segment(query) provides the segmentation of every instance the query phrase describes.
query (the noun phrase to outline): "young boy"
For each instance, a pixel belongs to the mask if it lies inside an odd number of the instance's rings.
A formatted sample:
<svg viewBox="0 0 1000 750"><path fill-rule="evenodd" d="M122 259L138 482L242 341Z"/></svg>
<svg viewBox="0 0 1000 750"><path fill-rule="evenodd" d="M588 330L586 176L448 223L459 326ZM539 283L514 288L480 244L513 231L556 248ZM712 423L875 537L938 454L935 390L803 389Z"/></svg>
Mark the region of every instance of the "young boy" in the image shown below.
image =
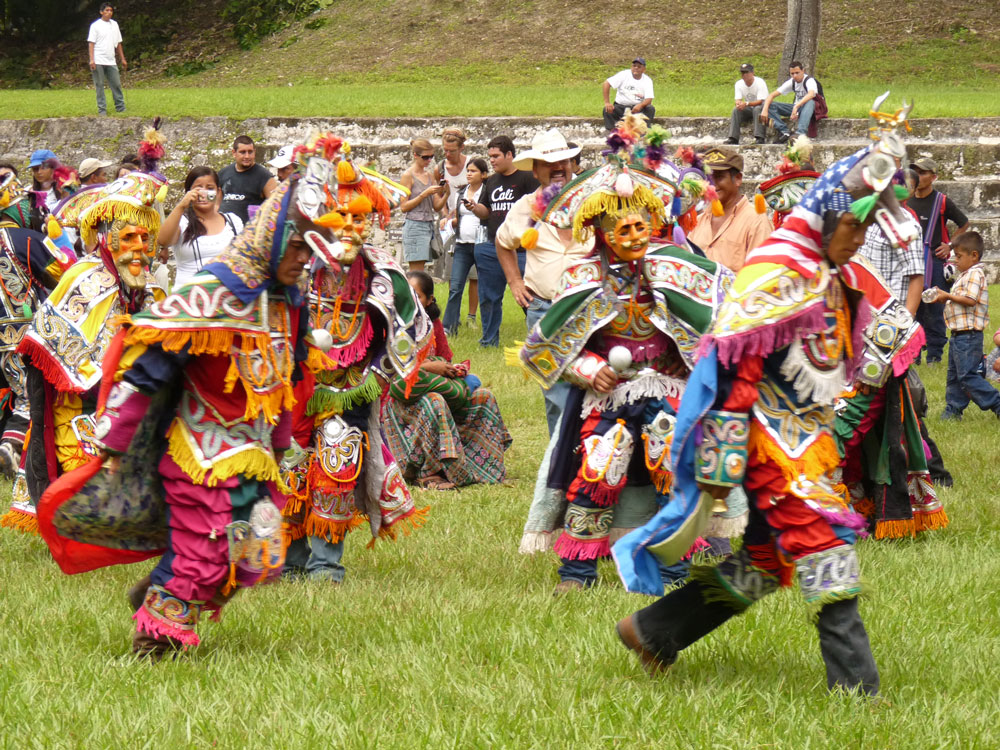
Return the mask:
<svg viewBox="0 0 1000 750"><path fill-rule="evenodd" d="M980 372L983 355L983 331L988 321L988 286L980 260L983 252L983 241L980 233L972 231L961 235L954 240L955 263L960 273L950 293L938 290L934 302L945 302L944 316L946 325L951 331L948 359L945 408L942 414L942 419L959 419L971 399L982 409L992 411L1000 417L1000 393L990 385Z"/></svg>

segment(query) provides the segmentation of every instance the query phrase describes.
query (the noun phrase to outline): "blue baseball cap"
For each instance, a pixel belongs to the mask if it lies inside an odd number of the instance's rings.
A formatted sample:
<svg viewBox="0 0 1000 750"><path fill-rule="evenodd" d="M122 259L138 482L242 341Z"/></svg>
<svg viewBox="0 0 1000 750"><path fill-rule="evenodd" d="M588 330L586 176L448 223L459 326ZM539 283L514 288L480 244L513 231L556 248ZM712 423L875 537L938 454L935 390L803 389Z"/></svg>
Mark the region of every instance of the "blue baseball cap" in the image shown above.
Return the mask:
<svg viewBox="0 0 1000 750"><path fill-rule="evenodd" d="M56 154L52 151L48 149L38 149L32 153L29 164L29 168L33 168L41 165L45 161L49 159L57 159Z"/></svg>

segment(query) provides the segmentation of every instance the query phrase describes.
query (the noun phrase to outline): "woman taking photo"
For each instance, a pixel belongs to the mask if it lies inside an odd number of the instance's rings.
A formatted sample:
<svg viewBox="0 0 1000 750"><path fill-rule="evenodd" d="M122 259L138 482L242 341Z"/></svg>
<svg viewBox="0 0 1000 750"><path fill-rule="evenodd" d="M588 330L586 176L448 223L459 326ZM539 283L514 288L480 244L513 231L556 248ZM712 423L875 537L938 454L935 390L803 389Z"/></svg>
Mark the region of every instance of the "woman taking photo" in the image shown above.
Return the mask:
<svg viewBox="0 0 1000 750"><path fill-rule="evenodd" d="M404 258L411 270L422 270L427 262L433 260L432 247L433 233L437 231L435 217L447 204L448 192L447 182L433 171L432 164L435 152L428 139L418 138L411 141L411 148L414 158L413 164L401 175L400 183L410 190L410 197L400 204L401 211L406 214L402 234ZM441 248L440 237L436 247Z"/></svg>
<svg viewBox="0 0 1000 750"><path fill-rule="evenodd" d="M218 209L221 202L217 173L209 166L198 166L190 170L185 180L185 194L163 223L159 236L161 248L161 262L166 262L166 248L171 245L176 261L175 287L188 281L225 249L243 228L243 223L239 216L231 213L220 213Z"/></svg>
<svg viewBox="0 0 1000 750"><path fill-rule="evenodd" d="M467 185L459 189L455 212L450 216L456 235L454 254L449 287L449 294L443 321L444 330L450 335L454 335L459 327L463 294L466 281L469 277L469 316L474 322L478 301L478 281L475 271L474 247L477 242L486 241L485 229L472 209L478 202L483 183L487 176L489 169L487 161L481 157L469 160L466 170Z"/></svg>

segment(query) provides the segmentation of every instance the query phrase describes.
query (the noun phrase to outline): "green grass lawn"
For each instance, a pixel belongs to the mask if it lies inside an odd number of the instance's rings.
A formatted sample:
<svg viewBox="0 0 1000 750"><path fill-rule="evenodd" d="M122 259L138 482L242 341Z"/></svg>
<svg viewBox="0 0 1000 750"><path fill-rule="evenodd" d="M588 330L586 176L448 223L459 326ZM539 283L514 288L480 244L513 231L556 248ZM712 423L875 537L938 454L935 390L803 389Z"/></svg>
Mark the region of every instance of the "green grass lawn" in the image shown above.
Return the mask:
<svg viewBox="0 0 1000 750"><path fill-rule="evenodd" d="M827 693L816 636L797 590L780 591L687 650L667 676L651 681L615 638L613 623L650 600L622 591L611 565L602 563L599 587L553 600L556 562L551 555L521 556L516 552L546 436L541 393L518 372L503 365L501 353L479 351L476 332L464 328L452 347L495 392L515 441L508 455L510 485L437 493L416 491L417 502L433 507L427 525L413 536L367 550L363 532L348 537L345 584L283 583L244 592L226 609L222 623L202 625L203 645L178 662L135 664L128 655L132 626L124 589L151 568L149 563L69 577L60 574L40 539L0 531L0 748L326 747L365 748L991 748L1000 745L997 722L1000 650L1000 557L1000 502L995 487L1000 455L997 419L972 407L961 423L941 423L945 367L922 367L931 405L930 428L957 483L941 493L952 523L948 529L914 541L860 544L859 555L872 594L861 604L888 702L875 707ZM502 336L508 342L523 338L523 316L508 297ZM1000 305L994 304L994 329L1000 322Z"/></svg>
<svg viewBox="0 0 1000 750"><path fill-rule="evenodd" d="M129 88L126 81L126 103L128 115L147 117L220 116L236 118L275 116L298 117L360 117L393 118L444 116L582 116L599 118L602 105L600 83L534 84L515 85L493 82L454 84L431 80L363 84L359 82L235 88ZM971 85L842 81L823 81L832 117L865 118L873 102L887 88L893 89L892 106L898 106L903 97L915 102L914 118L1000 116L1000 97L996 96L996 83ZM93 89L4 90L2 115L6 120L97 115ZM658 85L655 103L658 116L728 116L732 108L732 83L694 85L664 81Z"/></svg>

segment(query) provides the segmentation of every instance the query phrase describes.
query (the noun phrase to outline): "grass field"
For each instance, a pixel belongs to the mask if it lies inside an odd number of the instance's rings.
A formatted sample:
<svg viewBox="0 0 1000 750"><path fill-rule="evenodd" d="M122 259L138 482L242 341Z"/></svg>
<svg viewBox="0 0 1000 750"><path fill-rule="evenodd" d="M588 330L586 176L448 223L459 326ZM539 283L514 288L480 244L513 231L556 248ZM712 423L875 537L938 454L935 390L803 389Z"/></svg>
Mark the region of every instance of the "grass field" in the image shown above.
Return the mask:
<svg viewBox="0 0 1000 750"><path fill-rule="evenodd" d="M458 84L427 81L411 82L316 84L237 88L125 88L127 114L131 116L204 117L360 117L393 118L447 116L581 116L599 118L602 106L600 85L575 83L510 85L502 83ZM868 81L823 81L832 117L865 118L875 98L891 86L895 103L904 98L915 103L914 118L1000 116L1000 103L996 84L961 85L926 83L896 84ZM93 89L72 89L21 90L3 91L3 116L6 120L97 115ZM732 83L698 85L662 82L657 89L656 116L705 116L728 117L732 107Z"/></svg>
<svg viewBox="0 0 1000 750"><path fill-rule="evenodd" d="M797 590L780 591L686 651L668 676L651 681L613 635L613 622L649 601L621 590L610 564L602 564L599 587L553 600L554 557L518 555L517 548L545 435L541 393L493 353L478 350L475 331L464 329L452 346L494 390L515 441L508 455L510 486L473 488L451 493L416 492L417 502L433 506L427 526L408 538L367 550L363 533L348 538L344 584L284 583L242 593L227 609L221 623L201 626L203 644L186 658L153 666L129 658L131 626L124 590L151 566L143 564L70 577L60 574L40 539L0 531L0 748L320 747L371 748L987 748L999 746L1000 648L1000 559L1000 504L995 485L1000 456L997 420L972 406L962 423L942 423L944 367L922 367L931 403L930 429L956 479L955 489L940 491L953 524L946 530L918 540L860 544L861 565L872 590L862 607L888 702L875 706L828 694L815 634ZM523 337L523 317L508 297L502 336L508 343Z"/></svg>

